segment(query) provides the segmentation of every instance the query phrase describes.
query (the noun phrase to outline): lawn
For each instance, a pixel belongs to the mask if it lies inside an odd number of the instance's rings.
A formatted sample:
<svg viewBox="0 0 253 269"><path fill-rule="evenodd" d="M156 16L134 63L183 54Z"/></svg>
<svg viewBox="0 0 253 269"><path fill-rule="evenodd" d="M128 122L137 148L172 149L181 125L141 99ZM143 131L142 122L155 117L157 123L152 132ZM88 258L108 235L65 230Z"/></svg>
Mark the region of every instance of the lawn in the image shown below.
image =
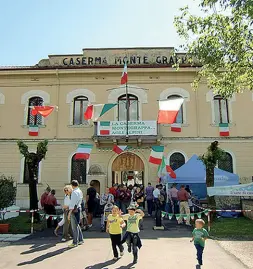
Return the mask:
<svg viewBox="0 0 253 269"><path fill-rule="evenodd" d="M0 223L6 223L10 224L9 233L18 234L24 234L28 233L29 234L31 230L31 221L29 215L25 214L17 217L5 220L1 220ZM39 231L43 230L44 226L43 222L39 223L34 223L34 231Z"/></svg>
<svg viewBox="0 0 253 269"><path fill-rule="evenodd" d="M253 221L247 218L243 217L238 217L240 218L219 218L215 219L211 226L210 236L212 236L216 238L221 238L240 239L253 240Z"/></svg>

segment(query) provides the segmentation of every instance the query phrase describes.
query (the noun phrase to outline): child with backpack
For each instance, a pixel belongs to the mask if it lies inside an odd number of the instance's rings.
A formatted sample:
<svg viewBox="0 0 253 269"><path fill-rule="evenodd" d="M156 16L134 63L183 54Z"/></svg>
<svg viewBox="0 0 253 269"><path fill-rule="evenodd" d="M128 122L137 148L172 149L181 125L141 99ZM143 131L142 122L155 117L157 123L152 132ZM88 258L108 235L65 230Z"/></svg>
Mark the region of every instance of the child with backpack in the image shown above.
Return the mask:
<svg viewBox="0 0 253 269"><path fill-rule="evenodd" d="M128 210L128 214L122 215L123 220L127 221L127 230L122 241L122 243L126 242L128 247L128 251L129 253L133 252L133 263L136 264L138 259L138 247L139 249L143 246L142 245L139 235L140 230L139 228L139 224L140 220L142 220L145 214L144 213L141 209L136 209L138 205L134 204L130 204L130 206L126 209Z"/></svg>

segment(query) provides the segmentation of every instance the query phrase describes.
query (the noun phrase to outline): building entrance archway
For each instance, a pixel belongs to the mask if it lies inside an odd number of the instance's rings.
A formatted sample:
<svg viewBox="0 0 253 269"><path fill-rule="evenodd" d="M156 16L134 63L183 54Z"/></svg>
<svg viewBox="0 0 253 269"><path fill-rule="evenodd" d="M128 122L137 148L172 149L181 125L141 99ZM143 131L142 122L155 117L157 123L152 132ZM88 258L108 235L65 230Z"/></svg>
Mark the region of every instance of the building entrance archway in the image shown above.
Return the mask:
<svg viewBox="0 0 253 269"><path fill-rule="evenodd" d="M126 152L116 157L112 164L112 185L115 184L124 184L128 186L137 184L140 185L144 185L144 164L142 160L139 156L135 154L130 152Z"/></svg>

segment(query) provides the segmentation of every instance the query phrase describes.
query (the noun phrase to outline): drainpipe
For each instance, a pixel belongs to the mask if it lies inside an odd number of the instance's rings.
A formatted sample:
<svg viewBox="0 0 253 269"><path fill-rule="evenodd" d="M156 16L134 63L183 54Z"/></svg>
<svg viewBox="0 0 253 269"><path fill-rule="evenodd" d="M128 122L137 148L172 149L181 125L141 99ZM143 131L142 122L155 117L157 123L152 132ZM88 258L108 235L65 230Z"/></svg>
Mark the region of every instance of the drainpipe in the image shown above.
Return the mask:
<svg viewBox="0 0 253 269"><path fill-rule="evenodd" d="M57 101L57 108L59 108L59 103L60 87L59 71L60 70L56 69L57 85L56 99ZM56 130L54 139L57 139L58 137L58 131L59 127L58 129L59 112L57 110L56 115Z"/></svg>
<svg viewBox="0 0 253 269"><path fill-rule="evenodd" d="M197 133L197 137L200 137L200 122L199 107L199 101L198 94L198 90L196 90L195 93L195 100L196 106L195 104L196 112L196 123Z"/></svg>

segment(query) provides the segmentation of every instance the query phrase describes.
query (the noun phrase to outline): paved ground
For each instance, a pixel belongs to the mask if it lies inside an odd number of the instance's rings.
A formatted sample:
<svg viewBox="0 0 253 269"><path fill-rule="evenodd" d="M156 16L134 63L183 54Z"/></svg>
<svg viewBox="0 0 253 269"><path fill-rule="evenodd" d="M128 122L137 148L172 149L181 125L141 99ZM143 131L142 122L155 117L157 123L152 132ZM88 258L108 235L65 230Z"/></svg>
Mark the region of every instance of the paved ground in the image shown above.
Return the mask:
<svg viewBox="0 0 253 269"><path fill-rule="evenodd" d="M144 223L144 229L141 233L143 243L138 264L133 267L131 264L132 260L132 255L125 253L124 257L115 263L112 260L112 253L109 239L107 235L93 230L84 233L85 239L85 244L74 249L68 249L66 243L59 243L60 239L53 236L51 230L44 233L39 233L32 237L23 239L19 242L15 242L3 245L0 249L0 268L10 269L21 268L34 268L38 269L42 268L81 269L104 269L151 268L162 268L166 269L183 268L196 268L195 251L194 246L189 242L191 231L185 227L179 227L170 222L166 231L152 231L152 219L147 219ZM203 269L243 269L247 268L238 260L234 256L230 255L225 251L214 241L208 240L205 252Z"/></svg>

